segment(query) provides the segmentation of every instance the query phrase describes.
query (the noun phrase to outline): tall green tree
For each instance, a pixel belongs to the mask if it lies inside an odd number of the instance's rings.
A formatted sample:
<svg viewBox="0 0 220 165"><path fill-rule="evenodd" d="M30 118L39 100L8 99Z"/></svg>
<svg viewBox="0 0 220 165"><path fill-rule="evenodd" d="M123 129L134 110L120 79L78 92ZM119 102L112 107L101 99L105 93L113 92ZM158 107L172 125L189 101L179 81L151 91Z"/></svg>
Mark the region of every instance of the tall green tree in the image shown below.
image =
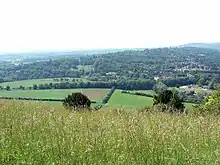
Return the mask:
<svg viewBox="0 0 220 165"><path fill-rule="evenodd" d="M166 86L163 82L159 81L158 81L153 88L156 93L161 93L167 89L167 84Z"/></svg>
<svg viewBox="0 0 220 165"><path fill-rule="evenodd" d="M169 90L166 90L154 96L154 104L152 105L161 105L165 108L162 108L162 111L170 111L174 112L172 111L184 112L184 109L185 107L182 100L179 98L177 94Z"/></svg>
<svg viewBox="0 0 220 165"><path fill-rule="evenodd" d="M195 106L195 110L204 114L210 113L212 114L219 115L220 113L220 89L218 89L214 91L212 95L207 97L204 101L204 103L197 106Z"/></svg>
<svg viewBox="0 0 220 165"><path fill-rule="evenodd" d="M91 102L87 96L81 93L71 93L73 94L69 95L64 99L63 104L65 108L73 110L77 111L75 110L89 109L91 105Z"/></svg>
<svg viewBox="0 0 220 165"><path fill-rule="evenodd" d="M34 91L35 90L39 89L38 88L38 87L35 83L33 86Z"/></svg>
<svg viewBox="0 0 220 165"><path fill-rule="evenodd" d="M11 90L10 86L6 86L6 90L9 91Z"/></svg>

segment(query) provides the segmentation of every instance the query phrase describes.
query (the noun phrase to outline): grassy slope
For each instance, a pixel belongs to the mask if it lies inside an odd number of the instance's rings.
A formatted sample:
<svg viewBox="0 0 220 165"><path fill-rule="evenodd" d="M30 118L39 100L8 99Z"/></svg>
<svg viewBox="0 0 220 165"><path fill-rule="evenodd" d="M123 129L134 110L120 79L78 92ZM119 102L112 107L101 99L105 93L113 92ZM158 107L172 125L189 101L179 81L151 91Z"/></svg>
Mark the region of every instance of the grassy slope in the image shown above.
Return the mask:
<svg viewBox="0 0 220 165"><path fill-rule="evenodd" d="M76 92L80 92L84 93L92 100L101 100L105 94L106 94L108 89L60 89L62 90L56 89L52 89L54 90L20 90L4 91L0 91L0 96L9 97L25 97L42 98L55 98L60 99L64 98L69 94Z"/></svg>
<svg viewBox="0 0 220 165"><path fill-rule="evenodd" d="M9 85L11 88L15 88L20 86L21 85L25 87L33 86L34 84L39 85L37 84L42 84L49 83L47 84L52 83L59 83L61 82L56 82L52 80L54 79L34 79L30 80L26 80L18 81L10 82L0 83L0 86L5 86ZM86 79L79 78L82 79L80 80L87 81ZM71 82L71 81L72 80L68 81Z"/></svg>
<svg viewBox="0 0 220 165"><path fill-rule="evenodd" d="M219 137L220 122L219 118L210 116L202 117L191 115L152 114L135 111L101 111L93 113L86 112L84 113L70 113L61 109L59 110L54 110L43 104L35 103L20 103L12 102L8 103L0 101L0 158L0 164L97 164L181 164L185 165L192 164L198 164L207 165L220 163L220 135Z"/></svg>

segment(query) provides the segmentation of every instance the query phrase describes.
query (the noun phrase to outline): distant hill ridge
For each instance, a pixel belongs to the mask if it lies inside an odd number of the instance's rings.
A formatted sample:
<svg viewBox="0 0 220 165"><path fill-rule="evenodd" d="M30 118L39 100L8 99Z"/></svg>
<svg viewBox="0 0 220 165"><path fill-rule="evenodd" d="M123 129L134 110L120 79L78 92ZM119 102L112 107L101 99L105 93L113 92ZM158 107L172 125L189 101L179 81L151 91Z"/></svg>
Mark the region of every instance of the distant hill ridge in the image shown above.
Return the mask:
<svg viewBox="0 0 220 165"><path fill-rule="evenodd" d="M183 47L193 47L202 48L206 48L211 49L220 50L220 42L216 43L191 43L183 45L180 46Z"/></svg>

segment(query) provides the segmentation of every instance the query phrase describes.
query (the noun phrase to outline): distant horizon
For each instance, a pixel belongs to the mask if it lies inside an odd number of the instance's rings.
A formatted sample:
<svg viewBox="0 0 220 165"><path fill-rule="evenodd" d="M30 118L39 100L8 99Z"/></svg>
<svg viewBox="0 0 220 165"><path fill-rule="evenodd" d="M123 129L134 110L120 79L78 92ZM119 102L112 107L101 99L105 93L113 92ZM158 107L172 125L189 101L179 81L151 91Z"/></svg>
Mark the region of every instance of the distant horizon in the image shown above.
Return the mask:
<svg viewBox="0 0 220 165"><path fill-rule="evenodd" d="M44 50L29 50L25 51L7 52L1 52L0 50L0 55L15 54L19 54L23 53L26 54L31 53L35 54L42 53L54 53L71 52L75 52L80 51L78 52L89 51L93 51L116 50L127 50L132 49L130 50L139 49L149 49L162 48L177 47L190 44L220 44L220 42L190 42L188 43L176 45L164 46L147 47L129 47L125 48L121 47L117 48L110 47L104 48L88 48L68 49L64 49Z"/></svg>

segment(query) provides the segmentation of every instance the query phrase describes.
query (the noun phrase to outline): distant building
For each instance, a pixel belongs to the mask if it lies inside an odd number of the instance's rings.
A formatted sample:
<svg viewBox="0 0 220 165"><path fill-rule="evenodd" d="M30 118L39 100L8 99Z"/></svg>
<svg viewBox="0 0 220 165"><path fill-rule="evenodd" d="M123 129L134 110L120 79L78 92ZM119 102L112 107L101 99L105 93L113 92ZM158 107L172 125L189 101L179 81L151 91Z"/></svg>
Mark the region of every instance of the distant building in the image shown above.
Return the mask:
<svg viewBox="0 0 220 165"><path fill-rule="evenodd" d="M154 77L154 79L156 82L159 78L160 77Z"/></svg>
<svg viewBox="0 0 220 165"><path fill-rule="evenodd" d="M114 72L110 72L106 73L106 75L116 75L118 73Z"/></svg>
<svg viewBox="0 0 220 165"><path fill-rule="evenodd" d="M189 87L187 86L182 86L178 88L182 89L187 89Z"/></svg>

